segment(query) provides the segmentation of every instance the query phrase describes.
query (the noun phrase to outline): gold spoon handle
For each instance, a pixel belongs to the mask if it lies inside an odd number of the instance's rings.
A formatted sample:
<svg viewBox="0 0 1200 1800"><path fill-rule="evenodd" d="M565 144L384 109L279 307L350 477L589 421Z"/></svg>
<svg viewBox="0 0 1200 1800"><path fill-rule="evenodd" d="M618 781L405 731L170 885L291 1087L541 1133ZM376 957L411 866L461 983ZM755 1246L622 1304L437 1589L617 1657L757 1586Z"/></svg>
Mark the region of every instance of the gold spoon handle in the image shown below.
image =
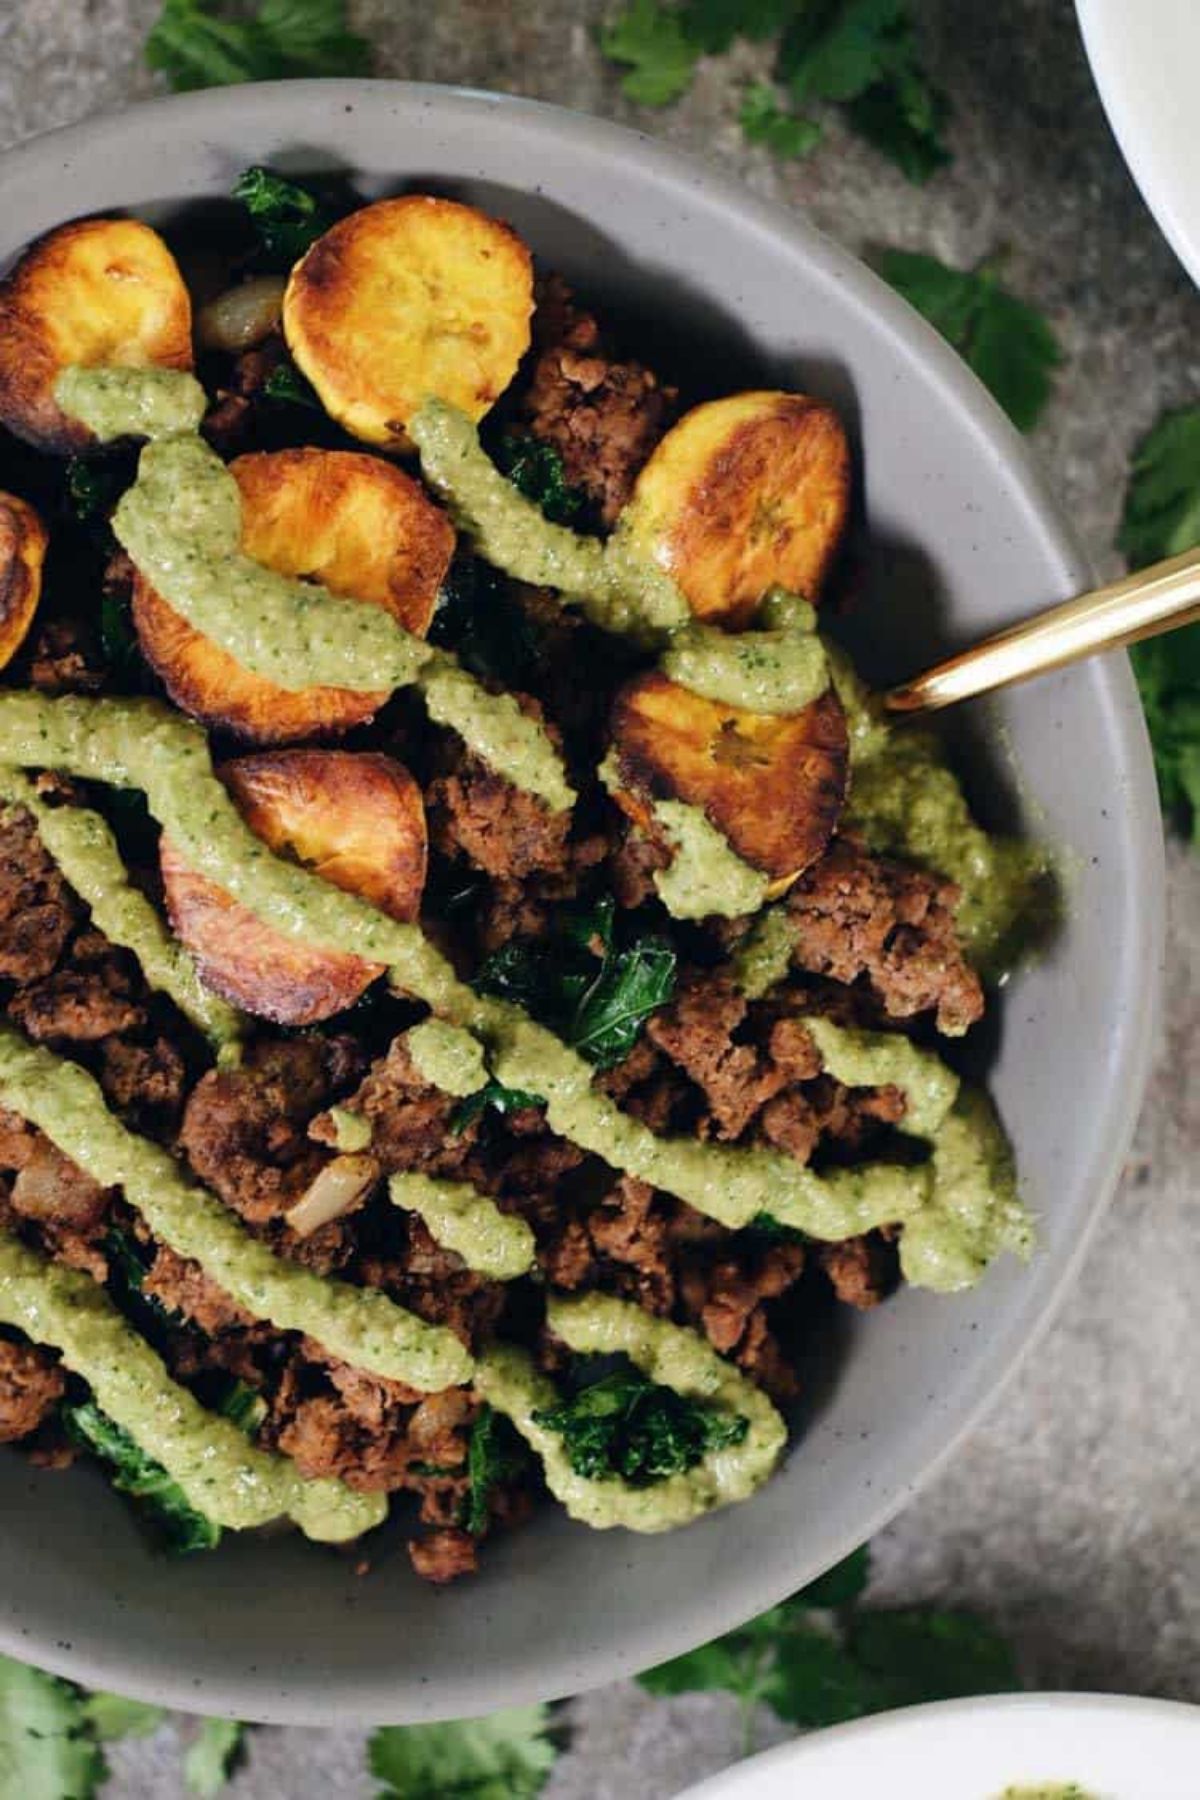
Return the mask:
<svg viewBox="0 0 1200 1800"><path fill-rule="evenodd" d="M887 710L906 713L936 710L959 701L1033 678L1085 657L1134 642L1200 620L1200 551L1199 547L1045 611L982 642L887 692L882 699Z"/></svg>

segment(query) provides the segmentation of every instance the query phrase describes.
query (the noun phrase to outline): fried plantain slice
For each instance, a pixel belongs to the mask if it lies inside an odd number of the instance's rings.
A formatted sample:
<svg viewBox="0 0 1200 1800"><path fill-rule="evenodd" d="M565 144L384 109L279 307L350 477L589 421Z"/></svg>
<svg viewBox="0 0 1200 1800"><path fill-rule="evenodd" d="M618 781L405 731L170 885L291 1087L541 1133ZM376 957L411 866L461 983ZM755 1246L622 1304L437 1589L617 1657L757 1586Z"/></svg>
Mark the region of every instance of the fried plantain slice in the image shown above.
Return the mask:
<svg viewBox="0 0 1200 1800"><path fill-rule="evenodd" d="M750 391L704 404L688 412L662 439L640 473L620 526L633 548L672 577L699 618L737 628L747 626L764 595L775 586L814 601L838 547L847 517L850 483L849 449L841 422L830 406L808 396L774 391Z"/></svg>
<svg viewBox="0 0 1200 1800"><path fill-rule="evenodd" d="M477 421L509 385L529 342L533 294L532 261L527 247L507 225L456 201L420 194L378 201L346 217L319 238L290 274L283 310L284 331L292 356L317 392L328 412L357 438L392 448L412 448L404 427L415 412L431 396L451 403Z"/></svg>
<svg viewBox="0 0 1200 1800"><path fill-rule="evenodd" d="M32 622L41 593L42 573L49 540L47 531L39 515L26 501L0 491L0 669L7 665L20 647Z"/></svg>
<svg viewBox="0 0 1200 1800"><path fill-rule="evenodd" d="M314 578L339 595L382 606L412 633L425 635L456 540L452 525L419 484L386 461L363 453L300 448L243 456L229 465L242 498L242 547L249 556L284 574ZM388 695L326 687L287 691L245 670L227 651L191 627L139 573L135 579L132 613L143 652L179 708L210 725L220 725L253 744L276 744L336 735L369 720Z"/></svg>
<svg viewBox="0 0 1200 1800"><path fill-rule="evenodd" d="M394 918L408 922L417 916L425 878L427 847L424 807L419 787L404 766L381 754L289 749L239 758L218 771L251 829L273 852L294 858L336 886L363 897ZM216 884L187 865L165 836L159 853L168 910L175 933L194 956L202 978L210 988L245 1011L287 1025L310 1025L350 1006L383 971L383 966L360 958L307 945L268 926Z"/></svg>
<svg viewBox="0 0 1200 1800"><path fill-rule="evenodd" d="M613 797L643 830L652 827L654 800L677 800L700 808L744 862L784 886L821 855L836 825L846 793L848 758L847 724L837 696L829 689L800 713L782 717L750 712L696 695L655 671L630 681L616 697L611 720L612 747L621 784Z"/></svg>
<svg viewBox="0 0 1200 1800"><path fill-rule="evenodd" d="M158 366L187 371L193 366L190 297L174 259L157 232L135 219L86 219L57 228L33 244L0 286L0 420L19 437L41 449L65 454L85 447L94 440L87 426L63 413L53 396L57 378L68 365Z"/></svg>

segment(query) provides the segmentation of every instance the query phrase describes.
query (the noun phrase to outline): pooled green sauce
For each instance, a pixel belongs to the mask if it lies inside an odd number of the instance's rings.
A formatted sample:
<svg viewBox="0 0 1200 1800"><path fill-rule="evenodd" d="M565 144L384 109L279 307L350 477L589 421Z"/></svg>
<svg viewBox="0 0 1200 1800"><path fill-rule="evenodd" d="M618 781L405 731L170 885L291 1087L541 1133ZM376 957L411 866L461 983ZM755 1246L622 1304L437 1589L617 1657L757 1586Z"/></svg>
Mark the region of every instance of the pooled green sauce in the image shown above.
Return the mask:
<svg viewBox="0 0 1200 1800"><path fill-rule="evenodd" d="M731 973L736 985L748 999L759 999L789 974L796 938L795 926L785 906L779 903L763 909L737 948L731 961Z"/></svg>
<svg viewBox="0 0 1200 1800"><path fill-rule="evenodd" d="M690 1398L716 1404L748 1421L748 1430L741 1442L708 1452L695 1467L639 1489L617 1479L589 1479L573 1471L560 1435L532 1416L555 1405L557 1392L522 1350L501 1345L481 1358L474 1382L481 1397L505 1414L542 1460L547 1486L571 1516L599 1529L619 1526L642 1533L671 1529L717 1508L744 1500L771 1476L786 1442L786 1424L765 1394L712 1349L700 1334L648 1314L637 1305L595 1292L577 1299L550 1298L547 1309L548 1328L571 1349L582 1354L624 1354L652 1381Z"/></svg>
<svg viewBox="0 0 1200 1800"><path fill-rule="evenodd" d="M552 523L501 474L480 445L478 431L464 413L441 400L428 400L407 426L420 454L423 473L485 560L521 582L556 590L601 629L653 643L692 617L687 602L668 576L630 551L619 528L605 543Z"/></svg>
<svg viewBox="0 0 1200 1800"><path fill-rule="evenodd" d="M477 1039L468 1032L437 1018L431 1018L405 1032L403 1041L418 1072L427 1082L447 1093L463 1099L487 1083L488 1075L482 1049Z"/></svg>
<svg viewBox="0 0 1200 1800"><path fill-rule="evenodd" d="M283 1260L247 1233L236 1216L210 1194L186 1178L165 1149L128 1131L108 1109L98 1085L85 1070L29 1043L8 1027L0 1027L0 1102L43 1131L62 1152L104 1187L121 1186L128 1202L142 1214L153 1234L182 1256L197 1261L214 1282L240 1306L280 1330L305 1332L335 1357L374 1373L430 1392L470 1379L471 1355L448 1329L429 1325L376 1290L355 1288Z"/></svg>
<svg viewBox="0 0 1200 1800"><path fill-rule="evenodd" d="M193 1506L222 1526L238 1530L262 1526L282 1516L291 1517L310 1538L334 1543L353 1539L381 1522L388 1508L384 1494L357 1494L336 1479L305 1480L290 1462L256 1448L234 1422L208 1413L187 1391L172 1380L159 1357L127 1322L92 1277L51 1263L5 1233L0 1233L0 1321L24 1332L32 1341L55 1348L68 1368L88 1382L99 1406L165 1468Z"/></svg>
<svg viewBox="0 0 1200 1800"><path fill-rule="evenodd" d="M683 919L702 919L710 916L739 917L758 911L770 885L769 877L747 864L734 850L700 807L674 800L652 800L650 804L655 817L673 847L673 859L666 869L653 871L654 888L673 917ZM610 792L617 792L622 782L616 756L611 750L599 767L598 775Z"/></svg>
<svg viewBox="0 0 1200 1800"><path fill-rule="evenodd" d="M1050 868L1044 851L1037 846L989 835L974 821L958 781L942 760L935 740L926 732L887 720L841 653L829 652L834 686L845 710L850 736L851 782L843 824L861 832L869 847L878 853L897 856L953 880L961 890L955 920L967 954L986 974L997 977L1011 964L1037 913Z"/></svg>
<svg viewBox="0 0 1200 1800"><path fill-rule="evenodd" d="M235 1044L241 1034L243 1017L203 985L191 957L170 933L152 903L130 882L114 837L104 818L92 810L74 805L50 806L38 793L33 781L16 769L0 766L0 800L17 804L32 816L42 843L68 883L89 907L94 923L112 941L134 954L148 983L166 994L218 1046Z"/></svg>
<svg viewBox="0 0 1200 1800"><path fill-rule="evenodd" d="M54 396L61 409L84 424L101 442L126 436L143 436L151 439L197 431L209 404L202 385L190 374L153 366L109 366L85 368L71 365L62 371L55 385Z"/></svg>
<svg viewBox="0 0 1200 1800"><path fill-rule="evenodd" d="M925 1206L905 1224L900 1243L901 1270L909 1283L947 1294L976 1285L989 1264L1004 1249L1026 1260L1033 1249L1034 1229L1031 1217L1019 1198L1011 1149L989 1098L979 1090L962 1090L954 1107L932 1140L932 1191Z"/></svg>
<svg viewBox="0 0 1200 1800"><path fill-rule="evenodd" d="M495 1280L511 1281L531 1271L535 1264L535 1238L524 1218L503 1212L491 1198L468 1184L409 1172L390 1177L389 1196L396 1205L419 1214L438 1243L459 1255L469 1268Z"/></svg>
<svg viewBox="0 0 1200 1800"><path fill-rule="evenodd" d="M829 669L825 649L815 631L815 614L810 606L811 624L732 633L694 622L677 631L659 661L664 675L701 697L756 713L778 716L799 713L821 696L829 686Z"/></svg>

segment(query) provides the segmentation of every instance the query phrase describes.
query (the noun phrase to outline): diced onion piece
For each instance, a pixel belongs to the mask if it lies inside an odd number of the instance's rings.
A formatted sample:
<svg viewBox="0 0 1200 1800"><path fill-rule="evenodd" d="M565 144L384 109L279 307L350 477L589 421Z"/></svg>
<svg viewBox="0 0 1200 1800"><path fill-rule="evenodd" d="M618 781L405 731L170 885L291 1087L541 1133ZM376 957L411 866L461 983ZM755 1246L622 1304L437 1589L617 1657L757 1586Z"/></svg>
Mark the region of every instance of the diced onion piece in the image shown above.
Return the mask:
<svg viewBox="0 0 1200 1800"><path fill-rule="evenodd" d="M323 1167L300 1200L286 1213L286 1222L298 1236L307 1237L324 1225L354 1209L378 1179L381 1169L372 1156L357 1154L336 1157Z"/></svg>
<svg viewBox="0 0 1200 1800"><path fill-rule="evenodd" d="M261 276L227 289L206 304L197 316L197 334L199 342L206 348L236 354L258 345L278 326L281 318L285 279L278 276Z"/></svg>

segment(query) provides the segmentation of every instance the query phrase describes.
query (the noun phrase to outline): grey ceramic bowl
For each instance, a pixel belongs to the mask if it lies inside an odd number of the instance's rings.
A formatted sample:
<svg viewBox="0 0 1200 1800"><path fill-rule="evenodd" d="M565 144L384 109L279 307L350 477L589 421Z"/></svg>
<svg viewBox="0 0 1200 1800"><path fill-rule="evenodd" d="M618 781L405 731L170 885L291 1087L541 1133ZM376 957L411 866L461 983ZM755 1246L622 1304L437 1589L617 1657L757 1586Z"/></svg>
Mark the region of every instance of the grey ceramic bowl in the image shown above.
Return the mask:
<svg viewBox="0 0 1200 1800"><path fill-rule="evenodd" d="M194 1709L298 1723L379 1722L477 1713L536 1697L560 1696L650 1665L733 1626L798 1587L875 1532L935 1471L1044 1325L1079 1259L1121 1166L1146 1076L1161 933L1161 832L1146 738L1126 662L1115 658L1042 680L968 722L984 812L1010 809L1062 851L1069 889L1067 924L1046 956L1007 987L992 1036L990 1080L1016 1144L1027 1195L1042 1221L1041 1251L1030 1269L1004 1260L974 1294L950 1300L909 1292L843 1331L814 1373L799 1447L755 1501L664 1538L590 1532L552 1511L488 1551L480 1577L440 1593L412 1577L401 1550L360 1580L347 1561L288 1539L232 1542L215 1554L172 1565L150 1554L120 1503L91 1472L39 1476L14 1454L0 1456L0 1648L83 1680ZM0 160L0 265L33 235L73 215L127 206L159 221L224 194L244 164L266 160L293 171L345 167L369 194L408 184L456 192L510 218L544 260L631 321L636 341L686 355L717 392L757 377L826 395L842 407L858 442L866 590L861 649L877 674L907 672L932 652L1078 589L1088 574L1024 447L980 386L930 329L870 273L795 217L650 139L562 111L486 95L405 85L338 82L232 89L155 104L49 136Z"/></svg>

